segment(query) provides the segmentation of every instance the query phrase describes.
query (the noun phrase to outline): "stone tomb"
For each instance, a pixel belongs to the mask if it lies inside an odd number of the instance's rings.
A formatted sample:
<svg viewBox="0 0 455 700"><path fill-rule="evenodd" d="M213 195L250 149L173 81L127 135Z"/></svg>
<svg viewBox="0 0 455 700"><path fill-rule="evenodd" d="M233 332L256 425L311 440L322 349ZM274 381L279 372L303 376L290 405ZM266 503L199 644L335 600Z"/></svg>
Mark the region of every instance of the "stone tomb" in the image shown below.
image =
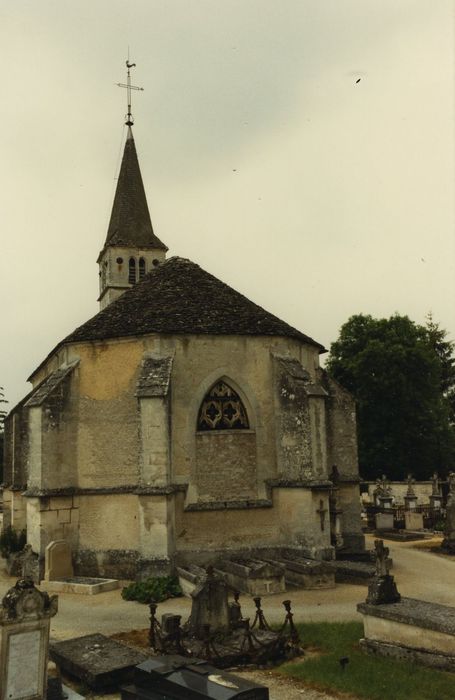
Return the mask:
<svg viewBox="0 0 455 700"><path fill-rule="evenodd" d="M388 557L389 551L382 540L375 540L376 562L376 573L374 581L370 584L366 602L358 605L357 610L363 615L364 637L360 642L361 649L367 653L395 658L450 671L455 671L455 608L409 598L402 598L398 591L393 577L389 572Z"/></svg>
<svg viewBox="0 0 455 700"><path fill-rule="evenodd" d="M285 568L281 563L261 560L257 559L237 559L233 560L224 560L217 568L222 570L226 581L231 587L242 592L248 593L254 596L283 592L286 590L285 579Z"/></svg>
<svg viewBox="0 0 455 700"><path fill-rule="evenodd" d="M147 655L141 652L108 638L101 634L94 634L50 644L50 657L62 671L78 679L94 690L109 690L132 680L134 667L147 659Z"/></svg>
<svg viewBox="0 0 455 700"><path fill-rule="evenodd" d="M50 620L57 612L58 603L57 596L50 597L36 589L31 579L20 579L7 593L3 599L0 611L0 700L38 700L46 696Z"/></svg>
<svg viewBox="0 0 455 700"><path fill-rule="evenodd" d="M234 560L224 560L217 565L214 572L226 582L231 589L255 596L282 592L286 591L285 578L285 566L277 561L267 561L256 559L236 559ZM206 571L202 567L192 564L186 567L178 567L177 571L181 588L185 595L191 596L196 587L206 576Z"/></svg>
<svg viewBox="0 0 455 700"><path fill-rule="evenodd" d="M387 513L381 512L376 514L376 518L375 522L376 526L376 530L393 530L394 526L394 517L393 512Z"/></svg>
<svg viewBox="0 0 455 700"><path fill-rule="evenodd" d="M266 687L253 683L237 676L220 670L210 665L206 661L195 658L189 659L179 655L158 656L148 660L138 666L134 673L134 684L121 689L121 700L148 700L155 698L198 700L203 698L217 700L248 700L269 700L269 692Z"/></svg>
<svg viewBox="0 0 455 700"><path fill-rule="evenodd" d="M72 562L72 554L70 546L65 540L56 540L49 543L45 550L45 575L43 586L46 590L63 593L76 593L92 595L118 588L119 582L114 579L75 577Z"/></svg>
<svg viewBox="0 0 455 700"><path fill-rule="evenodd" d="M421 513L410 510L411 511L405 511L405 530L422 530L424 526L423 521L423 513Z"/></svg>
<svg viewBox="0 0 455 700"><path fill-rule="evenodd" d="M335 587L335 572L330 563L322 561L301 558L291 559L281 559L277 562L285 567L285 578L287 583L306 589L326 589Z"/></svg>
<svg viewBox="0 0 455 700"><path fill-rule="evenodd" d="M451 607L404 597L399 601L394 603L373 604L363 603L358 605L357 610L363 614L364 638L360 640L360 647L367 653L395 658L448 671L455 671L455 609Z"/></svg>

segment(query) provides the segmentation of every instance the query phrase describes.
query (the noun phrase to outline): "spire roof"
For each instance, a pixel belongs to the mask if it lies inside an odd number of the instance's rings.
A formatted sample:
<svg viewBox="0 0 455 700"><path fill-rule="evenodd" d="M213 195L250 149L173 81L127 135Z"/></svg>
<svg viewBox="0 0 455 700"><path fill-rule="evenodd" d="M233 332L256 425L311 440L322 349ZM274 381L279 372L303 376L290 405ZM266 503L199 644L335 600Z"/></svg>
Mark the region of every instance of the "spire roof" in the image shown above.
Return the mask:
<svg viewBox="0 0 455 700"><path fill-rule="evenodd" d="M104 247L111 245L146 249L151 248L158 248L166 251L167 247L154 233L148 207L132 131L129 126L119 175L106 239Z"/></svg>

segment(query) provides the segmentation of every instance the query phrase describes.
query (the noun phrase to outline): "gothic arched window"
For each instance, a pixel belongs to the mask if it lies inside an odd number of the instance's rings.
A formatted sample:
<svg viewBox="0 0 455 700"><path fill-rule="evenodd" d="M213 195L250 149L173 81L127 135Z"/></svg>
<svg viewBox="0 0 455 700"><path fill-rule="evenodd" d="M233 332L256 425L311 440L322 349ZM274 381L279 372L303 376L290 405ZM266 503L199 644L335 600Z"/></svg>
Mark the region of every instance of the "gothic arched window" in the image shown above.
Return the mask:
<svg viewBox="0 0 455 700"><path fill-rule="evenodd" d="M245 429L249 428L248 416L244 406L238 394L227 384L223 381L217 381L206 394L199 410L197 426L198 431Z"/></svg>
<svg viewBox="0 0 455 700"><path fill-rule="evenodd" d="M142 256L139 260L139 280L141 280L145 277L146 268L145 260Z"/></svg>
<svg viewBox="0 0 455 700"><path fill-rule="evenodd" d="M129 260L129 264L128 281L131 284L135 284L136 280L136 261L132 256Z"/></svg>

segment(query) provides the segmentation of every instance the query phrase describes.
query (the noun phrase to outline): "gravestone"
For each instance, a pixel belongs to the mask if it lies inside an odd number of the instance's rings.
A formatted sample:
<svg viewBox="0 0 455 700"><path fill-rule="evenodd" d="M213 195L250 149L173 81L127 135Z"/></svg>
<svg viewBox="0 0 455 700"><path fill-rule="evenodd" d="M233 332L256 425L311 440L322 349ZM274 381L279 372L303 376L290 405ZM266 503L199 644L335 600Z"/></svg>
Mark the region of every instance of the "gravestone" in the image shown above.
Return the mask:
<svg viewBox="0 0 455 700"><path fill-rule="evenodd" d="M434 472L432 479L432 493L430 496L430 506L434 509L440 509L442 506L442 494L439 479L438 473Z"/></svg>
<svg viewBox="0 0 455 700"><path fill-rule="evenodd" d="M132 680L134 667L147 659L146 654L107 637L98 633L68 640L50 643L50 657L62 671L79 680L93 690L105 691L117 687L121 684Z"/></svg>
<svg viewBox="0 0 455 700"><path fill-rule="evenodd" d="M72 578L74 573L70 545L64 540L56 540L49 543L45 550L45 581L51 581L64 578Z"/></svg>
<svg viewBox="0 0 455 700"><path fill-rule="evenodd" d="M405 530L423 530L423 513L416 512L410 511L405 511Z"/></svg>
<svg viewBox="0 0 455 700"><path fill-rule="evenodd" d="M151 698L196 700L204 698L208 700L242 700L269 700L269 692L267 688L219 669L198 658L189 658L179 655L155 656L136 667L134 675L134 685L121 687L121 700L151 700Z"/></svg>
<svg viewBox="0 0 455 700"><path fill-rule="evenodd" d="M384 546L383 540L378 539L374 541L376 561L375 560L376 572L373 580L369 585L366 603L374 605L387 604L395 603L400 601L401 597L397 589L393 576L389 574L391 562L389 555L389 549Z"/></svg>
<svg viewBox="0 0 455 700"><path fill-rule="evenodd" d="M37 589L31 579L19 579L3 598L0 610L0 700L37 700L46 696L50 619L57 613L58 601L57 595L51 597Z"/></svg>
<svg viewBox="0 0 455 700"><path fill-rule="evenodd" d="M389 513L376 513L376 530L393 530L394 526L394 518L393 511Z"/></svg>
<svg viewBox="0 0 455 700"><path fill-rule="evenodd" d="M455 473L451 472L448 477L449 493L446 508L445 536L442 545L444 549L448 550L451 554L455 554Z"/></svg>

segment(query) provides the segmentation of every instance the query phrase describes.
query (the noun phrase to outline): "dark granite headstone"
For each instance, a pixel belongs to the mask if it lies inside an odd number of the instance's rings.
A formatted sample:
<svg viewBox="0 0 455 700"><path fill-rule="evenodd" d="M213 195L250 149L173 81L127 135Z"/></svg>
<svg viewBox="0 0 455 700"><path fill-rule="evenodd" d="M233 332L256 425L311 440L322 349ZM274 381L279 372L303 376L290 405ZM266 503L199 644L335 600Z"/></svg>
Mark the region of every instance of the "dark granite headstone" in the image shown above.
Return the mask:
<svg viewBox="0 0 455 700"><path fill-rule="evenodd" d="M134 678L134 683L121 689L121 700L156 700L165 698L167 700L200 700L204 699L221 700L269 700L269 690L264 686L258 685L216 668L205 661L194 658L190 659L177 655L169 655L150 658L135 669Z"/></svg>
<svg viewBox="0 0 455 700"><path fill-rule="evenodd" d="M132 679L134 667L147 659L147 655L106 637L101 634L94 634L59 642L50 643L50 657L63 671L80 680L92 689L99 690L114 688Z"/></svg>

